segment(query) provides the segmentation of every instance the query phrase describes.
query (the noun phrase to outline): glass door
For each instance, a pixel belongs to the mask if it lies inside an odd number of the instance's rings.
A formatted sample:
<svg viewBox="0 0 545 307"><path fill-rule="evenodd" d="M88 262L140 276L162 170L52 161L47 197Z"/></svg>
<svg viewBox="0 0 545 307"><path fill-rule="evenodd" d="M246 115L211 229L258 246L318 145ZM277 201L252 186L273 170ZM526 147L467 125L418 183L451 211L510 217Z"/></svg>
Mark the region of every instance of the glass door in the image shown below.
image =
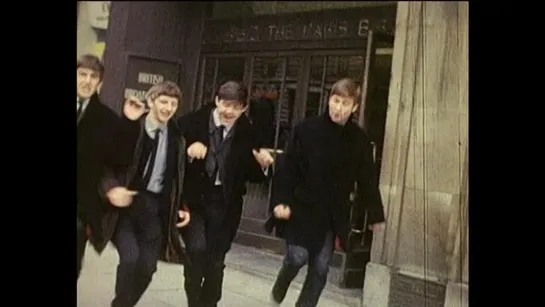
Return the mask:
<svg viewBox="0 0 545 307"><path fill-rule="evenodd" d="M306 100L304 118L322 114L325 110L327 105L330 92L332 87L335 82L342 78L349 77L360 83L363 77L365 62L365 55L357 54L333 55L312 55L310 61L310 66L309 81L306 93Z"/></svg>
<svg viewBox="0 0 545 307"><path fill-rule="evenodd" d="M244 80L246 64L246 57L242 55L236 55L238 56L205 57L201 62L200 75L198 87L196 94L195 104L194 110L198 109L205 104L213 102L218 86L229 80L233 80L241 82Z"/></svg>
<svg viewBox="0 0 545 307"><path fill-rule="evenodd" d="M294 111L297 104L301 70L303 63L303 56L262 56L258 55L251 58L249 82L250 94L250 102L249 115L263 142L263 146L274 151L277 161L269 175L269 180L262 184L249 184L244 207L244 216L263 222L268 218L268 207L273 184L272 180L275 168L280 166L282 152L291 132L295 116Z"/></svg>

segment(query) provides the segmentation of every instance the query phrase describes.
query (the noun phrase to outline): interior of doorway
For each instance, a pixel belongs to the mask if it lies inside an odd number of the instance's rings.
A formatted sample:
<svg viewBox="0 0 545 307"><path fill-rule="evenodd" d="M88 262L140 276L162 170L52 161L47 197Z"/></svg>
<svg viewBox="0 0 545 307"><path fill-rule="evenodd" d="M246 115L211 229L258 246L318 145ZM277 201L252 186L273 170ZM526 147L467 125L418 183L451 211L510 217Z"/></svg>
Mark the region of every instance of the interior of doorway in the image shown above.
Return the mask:
<svg viewBox="0 0 545 307"><path fill-rule="evenodd" d="M208 54L202 56L200 78L195 98L196 108L213 101L216 88L223 82L230 80L236 80L247 84L250 93L249 102L250 106L248 114L256 123L260 123L260 130L264 131L268 147L281 148L283 147L293 126L304 118L321 114L325 109L331 85L339 78L349 76L358 81L363 79L365 63L365 50L313 50L300 52L267 52ZM375 51L368 77L374 82L369 83L364 108L364 128L374 144L377 167L380 172L390 77L392 54L392 48L383 48Z"/></svg>

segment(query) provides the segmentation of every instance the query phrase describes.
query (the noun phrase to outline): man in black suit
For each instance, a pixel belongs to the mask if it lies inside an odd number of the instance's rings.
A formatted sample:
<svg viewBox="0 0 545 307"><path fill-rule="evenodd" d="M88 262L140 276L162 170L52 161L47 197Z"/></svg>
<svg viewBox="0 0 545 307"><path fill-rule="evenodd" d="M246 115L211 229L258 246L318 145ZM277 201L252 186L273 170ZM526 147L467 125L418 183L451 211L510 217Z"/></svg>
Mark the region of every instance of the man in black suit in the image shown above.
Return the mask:
<svg viewBox="0 0 545 307"><path fill-rule="evenodd" d="M119 255L119 263L116 276L115 297L112 303L112 307L130 307L135 306L149 285L156 270L158 260L183 264L184 254L181 238L177 228L185 227L190 222L190 213L180 208L185 162L185 141L175 122L171 120L181 102L182 92L174 82L165 81L154 85L148 91L146 95L149 112L144 118L145 104L134 97L125 101L124 116L121 120L121 127L124 134L118 141L118 155L124 160L120 165L105 172L101 188L106 198L119 209L113 213L107 228L115 230L112 239Z"/></svg>
<svg viewBox="0 0 545 307"><path fill-rule="evenodd" d="M181 230L190 262L184 266L185 288L189 307L215 307L221 298L225 255L230 248L240 222L243 200L247 181L258 182L266 179L267 168L274 162L267 150L261 149L254 129L244 113L247 107L247 89L237 82L229 81L220 86L214 102L193 113L181 118L179 122L189 145L187 151L188 162L186 168L186 178L184 186L184 203L188 206L191 213L191 223Z"/></svg>
<svg viewBox="0 0 545 307"><path fill-rule="evenodd" d="M77 59L77 199L77 277L79 277L86 245L88 238L99 254L104 248L108 240L101 226L101 219L108 208L100 198L98 192L98 187L101 171L104 165L111 165L114 161L107 149L112 148L113 137L117 132L119 121L118 116L100 101L97 91L101 84L103 78L104 68L98 57L86 54Z"/></svg>

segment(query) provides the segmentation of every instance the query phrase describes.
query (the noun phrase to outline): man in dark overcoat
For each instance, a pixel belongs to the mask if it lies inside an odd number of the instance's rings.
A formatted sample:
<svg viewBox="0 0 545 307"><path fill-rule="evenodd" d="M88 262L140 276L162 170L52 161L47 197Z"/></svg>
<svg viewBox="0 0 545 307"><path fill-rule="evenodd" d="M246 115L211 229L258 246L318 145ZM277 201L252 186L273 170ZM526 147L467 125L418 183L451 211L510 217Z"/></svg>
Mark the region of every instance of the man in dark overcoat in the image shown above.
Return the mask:
<svg viewBox="0 0 545 307"><path fill-rule="evenodd" d="M241 219L243 199L248 181L257 182L265 180L268 167L274 160L266 150L260 148L256 133L244 112L247 107L247 89L237 82L229 81L220 86L215 97L215 102L179 119L179 125L183 130L188 144L186 174L183 199L191 213L191 223L181 230L189 260L184 267L185 287L189 307L214 307L221 300L225 256L231 246Z"/></svg>
<svg viewBox="0 0 545 307"><path fill-rule="evenodd" d="M103 81L104 67L99 58L93 55L87 54L81 56L77 61L77 176L76 180L77 198L77 277L79 278L86 246L88 239L98 253L102 252L108 240L103 230L101 222L109 206L102 201L98 192L98 186L103 166L114 164L115 160L108 150L112 148L119 122L119 117L109 108L100 101L97 91Z"/></svg>
<svg viewBox="0 0 545 307"><path fill-rule="evenodd" d="M374 164L371 145L363 130L351 120L352 114L358 109L360 92L359 88L352 79L341 79L332 86L327 110L323 115L306 119L295 127L285 153L284 163L275 175L271 204L272 217L266 222L266 229L270 232L275 226L278 234L285 238L287 249L283 264L272 290L272 301L279 304L283 301L290 284L302 266L308 263L308 273L296 305L298 307L312 307L316 306L327 280L327 276L335 245L335 238L339 237L342 246L346 246L347 238L350 231L351 194L357 184L357 196L356 205L366 210L355 210L359 212L368 211L368 220L372 229L377 229L384 220L382 201L375 178Z"/></svg>
<svg viewBox="0 0 545 307"><path fill-rule="evenodd" d="M113 233L112 241L116 247L119 255L119 263L116 276L115 297L112 302L112 307L130 307L135 306L149 285L156 270L158 259L175 263L184 263L183 241L177 229L187 225L190 221L190 212L180 207L185 170L185 140L173 118L182 100L182 92L174 82L165 81L151 86L146 95L146 101L150 111L142 118L147 106L135 97L129 98L124 104L124 116L121 121L123 136L118 139L117 154L124 159L124 163L118 167L105 171L101 187L105 197L113 205L109 221L105 223L109 233Z"/></svg>

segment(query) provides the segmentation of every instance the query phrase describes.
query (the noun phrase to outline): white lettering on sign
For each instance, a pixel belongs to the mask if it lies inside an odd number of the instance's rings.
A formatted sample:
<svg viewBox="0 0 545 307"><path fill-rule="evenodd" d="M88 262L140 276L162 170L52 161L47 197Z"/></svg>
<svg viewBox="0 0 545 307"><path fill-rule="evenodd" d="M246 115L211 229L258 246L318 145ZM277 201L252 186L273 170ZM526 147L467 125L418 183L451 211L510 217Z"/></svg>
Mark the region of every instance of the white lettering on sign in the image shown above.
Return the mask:
<svg viewBox="0 0 545 307"><path fill-rule="evenodd" d="M130 88L126 88L124 92L124 99L126 99L130 97L135 97L142 101L145 101L145 99L147 91L139 90Z"/></svg>
<svg viewBox="0 0 545 307"><path fill-rule="evenodd" d="M363 19L359 21L358 26L358 30L357 32L358 36L366 37L368 35L369 27L369 20L367 19Z"/></svg>
<svg viewBox="0 0 545 307"><path fill-rule="evenodd" d="M141 72L139 73L138 74L138 83L146 84L150 84L152 85L157 84L163 81L164 79L165 78L161 75L152 74L148 73Z"/></svg>

